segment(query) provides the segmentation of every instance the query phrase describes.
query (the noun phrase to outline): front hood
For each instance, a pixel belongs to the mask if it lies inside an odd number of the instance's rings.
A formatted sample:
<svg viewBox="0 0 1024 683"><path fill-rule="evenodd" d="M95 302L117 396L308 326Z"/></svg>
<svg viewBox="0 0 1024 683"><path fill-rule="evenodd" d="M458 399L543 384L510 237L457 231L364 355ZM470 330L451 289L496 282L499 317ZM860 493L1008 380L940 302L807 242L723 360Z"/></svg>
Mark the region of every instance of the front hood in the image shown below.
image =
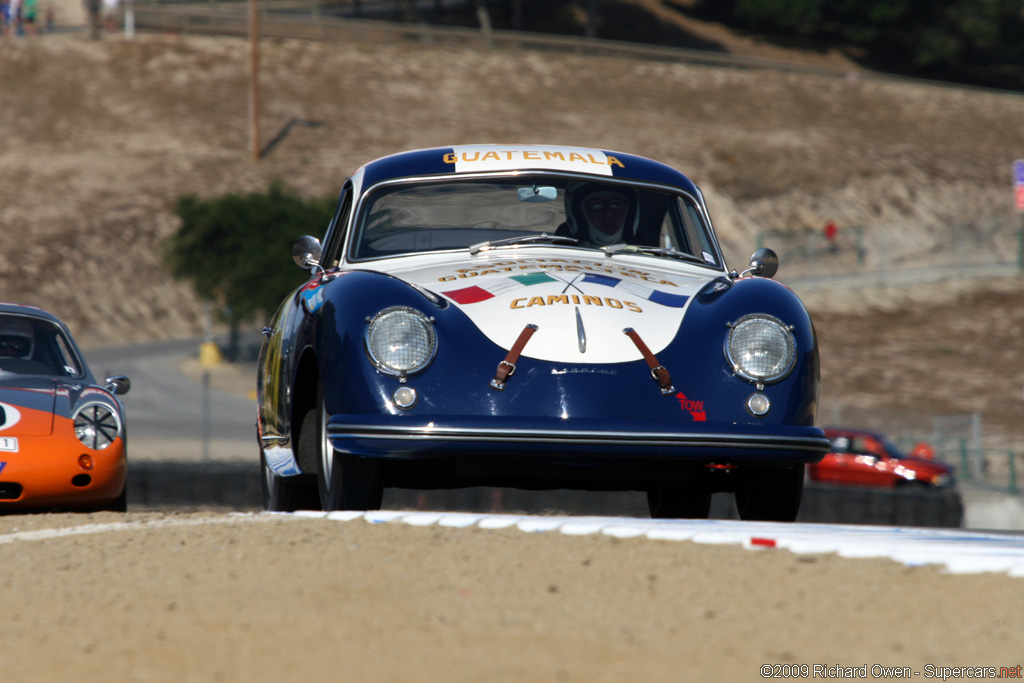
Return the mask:
<svg viewBox="0 0 1024 683"><path fill-rule="evenodd" d="M29 379L21 378L16 387L0 381L0 437L13 436L43 436L51 434L53 430L53 417L57 392L55 382L51 379Z"/></svg>
<svg viewBox="0 0 1024 683"><path fill-rule="evenodd" d="M567 253L565 249L533 248L516 253L510 250L471 257L447 255L429 260L418 258L385 269L389 274L440 295L464 312L490 341L508 350L527 324L538 328L521 355L546 361L572 363L612 363L634 361L644 357L623 330L632 327L655 355L673 341L693 297L708 281L724 274L719 271L672 262L673 268L665 268L659 259L626 255L607 256Z"/></svg>

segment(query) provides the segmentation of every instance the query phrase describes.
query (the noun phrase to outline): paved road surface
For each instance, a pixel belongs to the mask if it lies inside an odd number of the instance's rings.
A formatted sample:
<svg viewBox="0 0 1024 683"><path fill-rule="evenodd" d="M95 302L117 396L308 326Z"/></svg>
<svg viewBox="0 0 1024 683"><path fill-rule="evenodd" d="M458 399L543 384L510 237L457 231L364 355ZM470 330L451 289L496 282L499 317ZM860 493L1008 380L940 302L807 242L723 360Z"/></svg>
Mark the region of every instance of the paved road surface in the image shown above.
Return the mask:
<svg viewBox="0 0 1024 683"><path fill-rule="evenodd" d="M99 380L114 374L125 374L132 380L132 389L123 397L129 430L130 457L136 460L168 459L173 460L212 459L219 460L256 459L255 402L240 392L225 392L213 386L206 392L203 383L183 370L183 363L197 356L200 340L189 339L157 342L135 346L85 351L87 362Z"/></svg>

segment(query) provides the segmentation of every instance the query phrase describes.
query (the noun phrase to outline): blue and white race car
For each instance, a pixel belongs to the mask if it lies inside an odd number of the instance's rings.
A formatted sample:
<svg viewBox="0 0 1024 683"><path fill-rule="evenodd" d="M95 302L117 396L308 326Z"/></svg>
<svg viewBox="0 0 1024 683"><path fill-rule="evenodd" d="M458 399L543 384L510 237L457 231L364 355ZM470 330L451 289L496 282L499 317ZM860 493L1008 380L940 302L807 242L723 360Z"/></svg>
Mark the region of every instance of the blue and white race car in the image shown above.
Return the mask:
<svg viewBox="0 0 1024 683"><path fill-rule="evenodd" d="M490 485L534 489L645 490L654 517L707 517L713 492L732 491L742 519L795 520L799 507L806 463L820 461L830 444L815 422L820 375L815 333L806 309L790 289L771 279L779 264L774 252L759 249L744 272L728 271L700 190L680 171L643 157L595 149L536 145L469 145L404 152L366 163L344 182L337 210L322 239L302 237L293 246L293 257L312 277L284 301L266 329L258 367L258 431L267 509L379 509L384 487L435 488Z"/></svg>

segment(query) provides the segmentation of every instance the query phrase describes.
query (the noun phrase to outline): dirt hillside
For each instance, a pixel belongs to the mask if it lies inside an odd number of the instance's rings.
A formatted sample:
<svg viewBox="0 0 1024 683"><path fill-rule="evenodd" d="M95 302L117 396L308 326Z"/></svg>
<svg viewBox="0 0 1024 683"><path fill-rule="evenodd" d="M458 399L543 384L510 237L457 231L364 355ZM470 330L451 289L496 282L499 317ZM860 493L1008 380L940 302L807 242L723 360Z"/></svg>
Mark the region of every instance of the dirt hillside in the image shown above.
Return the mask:
<svg viewBox="0 0 1024 683"><path fill-rule="evenodd" d="M57 32L36 39L0 38L0 298L45 306L67 321L82 343L90 346L190 336L200 332L202 310L187 285L171 281L160 260L160 243L178 227L173 211L177 197L263 190L276 179L308 196L336 195L345 177L367 159L413 147L494 141L590 145L648 155L683 169L703 187L732 266L740 268L762 231L815 231L831 218L841 225L884 226L888 247L909 254L949 253L942 236L954 225L977 227L987 219L1004 225L1001 241L974 248L1006 251L1013 244L1010 163L1024 154L1024 97L915 84L516 51L475 51L433 46L264 41L261 45L261 142L265 144L293 124L263 160L252 160L248 125L249 45L240 39L143 34L130 41L114 34L92 42L79 32ZM1024 372L1019 361L1024 327L1020 277L997 282L875 291L801 291L816 318L823 351L823 400L874 409L936 414L984 413L986 427L1012 433L1020 428ZM288 254L281 254L281 268L293 268Z"/></svg>

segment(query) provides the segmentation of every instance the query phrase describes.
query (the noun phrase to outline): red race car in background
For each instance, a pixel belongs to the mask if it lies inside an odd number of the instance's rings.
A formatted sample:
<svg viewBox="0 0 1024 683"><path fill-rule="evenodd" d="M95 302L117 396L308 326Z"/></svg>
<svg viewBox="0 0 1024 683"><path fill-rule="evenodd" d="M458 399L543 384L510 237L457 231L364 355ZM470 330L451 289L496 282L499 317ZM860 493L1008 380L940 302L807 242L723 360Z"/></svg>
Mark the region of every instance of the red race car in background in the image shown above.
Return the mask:
<svg viewBox="0 0 1024 683"><path fill-rule="evenodd" d="M955 482L953 466L931 458L906 455L884 434L873 431L854 429L825 428L825 434L833 447L820 462L807 464L808 479L816 482L885 487L912 485L936 488L952 486ZM925 444L918 444L913 452L925 454L934 452Z"/></svg>

